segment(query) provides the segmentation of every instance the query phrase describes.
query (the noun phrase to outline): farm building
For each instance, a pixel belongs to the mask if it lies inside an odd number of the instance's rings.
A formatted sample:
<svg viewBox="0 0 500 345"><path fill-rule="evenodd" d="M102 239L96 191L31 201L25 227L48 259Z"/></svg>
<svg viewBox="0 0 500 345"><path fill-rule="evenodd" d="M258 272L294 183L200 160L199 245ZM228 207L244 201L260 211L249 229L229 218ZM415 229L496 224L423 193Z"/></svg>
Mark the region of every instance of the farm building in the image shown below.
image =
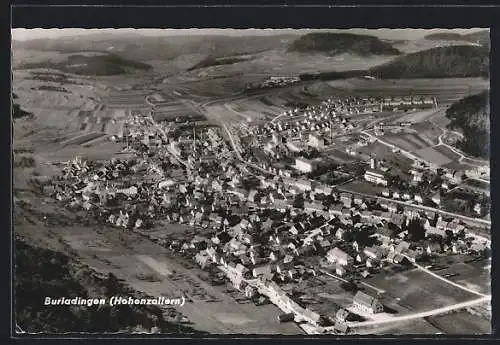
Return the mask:
<svg viewBox="0 0 500 345"><path fill-rule="evenodd" d="M383 311L383 307L381 303L375 298L363 292L358 291L353 299L353 307L361 311L366 313L373 314L378 313Z"/></svg>

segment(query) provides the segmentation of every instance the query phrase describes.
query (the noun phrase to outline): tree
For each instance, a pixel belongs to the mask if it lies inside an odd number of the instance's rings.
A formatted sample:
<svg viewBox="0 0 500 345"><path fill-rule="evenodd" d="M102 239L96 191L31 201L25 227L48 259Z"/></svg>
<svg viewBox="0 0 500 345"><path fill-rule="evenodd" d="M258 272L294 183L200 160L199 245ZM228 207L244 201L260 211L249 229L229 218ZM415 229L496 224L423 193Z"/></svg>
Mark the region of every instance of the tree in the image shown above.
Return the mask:
<svg viewBox="0 0 500 345"><path fill-rule="evenodd" d="M491 250L490 248L486 248L482 250L481 249L480 255L481 253L481 257L485 259L489 259L491 256Z"/></svg>
<svg viewBox="0 0 500 345"><path fill-rule="evenodd" d="M302 194L298 194L295 198L293 203L293 207L298 208L303 208L304 206L304 196Z"/></svg>
<svg viewBox="0 0 500 345"><path fill-rule="evenodd" d="M242 187L247 190L255 189L260 186L260 180L257 178L252 176L248 178L247 178L242 181Z"/></svg>
<svg viewBox="0 0 500 345"><path fill-rule="evenodd" d="M421 221L419 218L415 218L411 219L407 227L408 234L410 238L410 240L416 242L424 239L425 237L425 230Z"/></svg>

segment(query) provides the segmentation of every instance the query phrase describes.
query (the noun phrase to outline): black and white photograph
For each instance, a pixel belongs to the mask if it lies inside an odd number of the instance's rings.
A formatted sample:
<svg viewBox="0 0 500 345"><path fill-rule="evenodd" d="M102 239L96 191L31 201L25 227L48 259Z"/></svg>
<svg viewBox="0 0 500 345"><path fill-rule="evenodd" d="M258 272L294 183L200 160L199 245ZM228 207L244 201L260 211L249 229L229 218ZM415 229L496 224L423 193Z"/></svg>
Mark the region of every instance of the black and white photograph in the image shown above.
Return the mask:
<svg viewBox="0 0 500 345"><path fill-rule="evenodd" d="M17 335L91 334L154 335L168 337L370 335L491 335L490 58L490 32L489 28L458 28L338 29L267 29L15 28L11 29L12 109L13 317Z"/></svg>

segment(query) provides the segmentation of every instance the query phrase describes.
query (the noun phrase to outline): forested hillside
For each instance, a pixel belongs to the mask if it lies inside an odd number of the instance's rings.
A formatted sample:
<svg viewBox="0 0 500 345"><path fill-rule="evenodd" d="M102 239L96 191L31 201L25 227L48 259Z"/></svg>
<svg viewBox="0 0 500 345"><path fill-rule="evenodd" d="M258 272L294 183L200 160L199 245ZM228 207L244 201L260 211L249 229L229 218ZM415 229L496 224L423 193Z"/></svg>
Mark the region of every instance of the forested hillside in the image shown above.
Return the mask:
<svg viewBox="0 0 500 345"><path fill-rule="evenodd" d="M102 276L87 266L62 253L35 247L16 239L15 246L15 315L16 325L24 332L62 333L67 332L89 332L150 331L155 327L160 333L189 334L200 333L185 326L170 323L165 321L162 315L162 310L155 306L149 305L120 305L112 307L108 305L90 306L44 306L44 297L58 298L62 297L71 298L77 297L86 298L108 298L112 296L139 297L135 291L128 287L113 275Z"/></svg>
<svg viewBox="0 0 500 345"><path fill-rule="evenodd" d="M389 63L369 69L370 74L379 78L436 78L459 77L487 77L489 74L489 53L486 48L474 46L450 46L435 48L414 53L399 57Z"/></svg>
<svg viewBox="0 0 500 345"><path fill-rule="evenodd" d="M343 33L311 33L301 37L293 42L289 47L289 51L306 52L322 52L330 55L334 55L347 53L364 56L369 55L399 55L400 53L397 49L393 48L391 44L382 41L376 37L372 36Z"/></svg>
<svg viewBox="0 0 500 345"><path fill-rule="evenodd" d="M489 93L486 91L479 94L466 97L455 103L447 109L446 116L452 121L448 124L448 128L462 132L465 138L457 143L458 148L469 154L477 157L488 158L489 154L490 128L489 121Z"/></svg>

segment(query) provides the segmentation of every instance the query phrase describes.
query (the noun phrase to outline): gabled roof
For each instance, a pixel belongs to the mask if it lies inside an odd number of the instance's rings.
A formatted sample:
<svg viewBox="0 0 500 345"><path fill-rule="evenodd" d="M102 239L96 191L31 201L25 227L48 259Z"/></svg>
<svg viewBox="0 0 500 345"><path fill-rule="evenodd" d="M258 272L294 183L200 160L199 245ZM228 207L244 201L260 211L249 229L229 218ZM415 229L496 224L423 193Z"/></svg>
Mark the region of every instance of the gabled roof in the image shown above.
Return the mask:
<svg viewBox="0 0 500 345"><path fill-rule="evenodd" d="M361 291L358 291L354 297L352 302L371 308L379 301L377 299Z"/></svg>
<svg viewBox="0 0 500 345"><path fill-rule="evenodd" d="M335 258L339 258L347 261L348 260L353 258L349 256L349 255L337 247L336 247L328 251L327 255Z"/></svg>

